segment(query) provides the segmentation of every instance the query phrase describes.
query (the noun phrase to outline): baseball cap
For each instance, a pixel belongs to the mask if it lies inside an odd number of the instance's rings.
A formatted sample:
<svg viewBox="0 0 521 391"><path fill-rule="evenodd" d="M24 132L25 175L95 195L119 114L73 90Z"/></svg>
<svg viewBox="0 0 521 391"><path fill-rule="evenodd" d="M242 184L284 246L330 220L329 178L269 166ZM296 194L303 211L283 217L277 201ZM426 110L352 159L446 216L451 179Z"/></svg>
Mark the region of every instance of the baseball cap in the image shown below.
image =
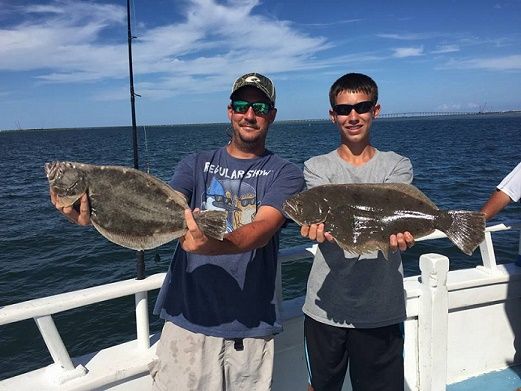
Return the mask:
<svg viewBox="0 0 521 391"><path fill-rule="evenodd" d="M256 88L263 92L268 98L273 105L275 105L275 99L276 97L275 88L272 81L267 77L261 74L257 73L249 73L240 77L234 82L231 93L230 98L232 98L233 94L239 89L246 86L251 86Z"/></svg>

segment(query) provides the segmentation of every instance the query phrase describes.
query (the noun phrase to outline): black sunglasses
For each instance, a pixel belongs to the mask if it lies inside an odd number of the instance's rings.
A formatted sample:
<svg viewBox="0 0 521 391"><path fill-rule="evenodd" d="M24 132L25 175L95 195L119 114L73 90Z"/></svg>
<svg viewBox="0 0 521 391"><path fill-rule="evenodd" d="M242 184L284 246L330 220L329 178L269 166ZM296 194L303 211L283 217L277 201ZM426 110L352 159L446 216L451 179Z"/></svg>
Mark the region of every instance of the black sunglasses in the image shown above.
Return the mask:
<svg viewBox="0 0 521 391"><path fill-rule="evenodd" d="M256 115L264 115L268 114L273 107L270 103L260 102L250 102L239 100L234 100L231 102L231 106L234 112L239 113L246 113L250 107L252 107Z"/></svg>
<svg viewBox="0 0 521 391"><path fill-rule="evenodd" d="M372 101L363 101L353 105L345 104L339 104L332 107L333 111L338 115L349 115L353 109L359 114L363 114L368 112L374 107L375 103Z"/></svg>

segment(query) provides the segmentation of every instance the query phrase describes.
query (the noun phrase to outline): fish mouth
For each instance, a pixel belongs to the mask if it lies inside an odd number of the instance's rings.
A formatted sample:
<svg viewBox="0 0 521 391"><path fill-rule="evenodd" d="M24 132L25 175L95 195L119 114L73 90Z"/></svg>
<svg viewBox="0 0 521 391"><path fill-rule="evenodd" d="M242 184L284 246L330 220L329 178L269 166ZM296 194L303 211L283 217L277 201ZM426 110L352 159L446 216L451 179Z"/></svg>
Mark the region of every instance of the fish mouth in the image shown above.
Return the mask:
<svg viewBox="0 0 521 391"><path fill-rule="evenodd" d="M47 177L49 178L51 172L52 172L54 165L55 167L56 162L51 162L53 163L45 163L44 165L44 169Z"/></svg>
<svg viewBox="0 0 521 391"><path fill-rule="evenodd" d="M54 162L46 163L44 165L44 169L47 177L50 182L53 181L56 177L59 168L61 164L57 161L52 161Z"/></svg>

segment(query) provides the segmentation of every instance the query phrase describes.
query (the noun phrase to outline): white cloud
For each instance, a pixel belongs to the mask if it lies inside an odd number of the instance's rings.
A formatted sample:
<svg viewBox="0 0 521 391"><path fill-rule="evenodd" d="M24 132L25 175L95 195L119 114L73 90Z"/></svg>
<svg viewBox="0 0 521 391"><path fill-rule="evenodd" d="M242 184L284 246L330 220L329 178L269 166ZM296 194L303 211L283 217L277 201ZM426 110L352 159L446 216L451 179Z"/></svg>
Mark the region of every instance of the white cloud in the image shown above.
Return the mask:
<svg viewBox="0 0 521 391"><path fill-rule="evenodd" d="M393 51L393 57L398 58L421 56L424 54L423 51L423 46L419 46L421 47L410 47L394 48Z"/></svg>
<svg viewBox="0 0 521 391"><path fill-rule="evenodd" d="M444 45L438 45L436 49L431 51L432 54L440 54L451 53L460 51L460 47L458 45L450 44L446 44Z"/></svg>
<svg viewBox="0 0 521 391"><path fill-rule="evenodd" d="M423 39L426 37L422 34L416 33L403 34L387 33L381 33L376 35L378 37L386 39L403 40L414 40Z"/></svg>
<svg viewBox="0 0 521 391"><path fill-rule="evenodd" d="M193 91L215 90L228 85L230 80L242 72L254 70L270 74L305 69L317 69L323 66L315 57L317 53L330 47L325 38L309 36L293 28L289 22L272 19L254 13L254 8L259 4L258 0L236 1L192 0L185 3L182 20L172 24L148 27L143 23L139 25L139 38L133 41L134 70L137 82L151 75L162 80L156 83L148 81L140 86L155 96L163 96L175 86ZM126 10L123 6L66 0L55 0L46 5L35 5L17 8L17 13L24 19L18 24L0 30L0 71L35 71L39 81L48 83L83 82L126 78L128 72L126 36Z"/></svg>
<svg viewBox="0 0 521 391"><path fill-rule="evenodd" d="M99 44L99 36L104 30L110 27L117 26L123 29L125 18L125 9L119 6L88 3L80 3L69 1L56 1L49 5L35 5L13 9L25 19L17 25L0 30L0 70L13 71L44 70L49 69L60 72L69 73L85 73L93 70L99 73L101 69L106 67L106 62L117 61L117 54L125 49L125 45L113 46ZM120 58L119 63L124 64L124 58ZM102 67L100 61L104 62Z"/></svg>
<svg viewBox="0 0 521 391"><path fill-rule="evenodd" d="M363 19L358 18L354 19L348 19L336 21L332 21L320 23L301 23L298 25L303 25L313 27L322 27L335 26L349 24L355 23L362 22L365 20Z"/></svg>
<svg viewBox="0 0 521 391"><path fill-rule="evenodd" d="M516 71L521 70L521 55L511 55L507 56L492 58L478 58L462 60L451 60L444 65L444 69L476 69L508 71Z"/></svg>
<svg viewBox="0 0 521 391"><path fill-rule="evenodd" d="M465 104L451 104L445 103L440 105L436 108L438 111L449 112L471 112L476 111L481 107L478 103L469 102Z"/></svg>
<svg viewBox="0 0 521 391"><path fill-rule="evenodd" d="M419 40L424 40L431 39L439 37L446 37L448 33L430 32L425 33L399 33L401 34L395 33L379 33L375 35L380 38L387 39L406 41Z"/></svg>

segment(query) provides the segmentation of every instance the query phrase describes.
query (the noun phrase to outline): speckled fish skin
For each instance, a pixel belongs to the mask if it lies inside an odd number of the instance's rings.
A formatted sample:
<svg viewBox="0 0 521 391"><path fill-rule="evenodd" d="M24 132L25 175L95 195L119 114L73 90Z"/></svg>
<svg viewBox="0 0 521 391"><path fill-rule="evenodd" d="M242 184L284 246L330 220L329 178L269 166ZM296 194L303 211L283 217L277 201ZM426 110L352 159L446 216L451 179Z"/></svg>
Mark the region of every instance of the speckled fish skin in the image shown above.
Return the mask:
<svg viewBox="0 0 521 391"><path fill-rule="evenodd" d="M136 169L119 166L103 166L72 162L54 162L44 164L51 190L57 194L57 207L72 206L85 193L87 193L91 210L91 222L98 231L109 240L119 245L136 250L152 249L177 238L183 235L187 229L183 211L188 207L184 196L159 179ZM226 229L226 211L204 211L194 216L200 228L209 236L222 240Z"/></svg>
<svg viewBox="0 0 521 391"><path fill-rule="evenodd" d="M387 259L389 250L389 235L408 231L416 238L424 237L437 229L445 233L452 242L465 254L470 255L484 239L485 219L483 213L468 211L442 211L423 193L411 184L334 184L318 186L295 195L287 200L283 207L285 213L298 224L324 223L324 229L332 234L339 246L347 251L362 254L381 249Z"/></svg>

